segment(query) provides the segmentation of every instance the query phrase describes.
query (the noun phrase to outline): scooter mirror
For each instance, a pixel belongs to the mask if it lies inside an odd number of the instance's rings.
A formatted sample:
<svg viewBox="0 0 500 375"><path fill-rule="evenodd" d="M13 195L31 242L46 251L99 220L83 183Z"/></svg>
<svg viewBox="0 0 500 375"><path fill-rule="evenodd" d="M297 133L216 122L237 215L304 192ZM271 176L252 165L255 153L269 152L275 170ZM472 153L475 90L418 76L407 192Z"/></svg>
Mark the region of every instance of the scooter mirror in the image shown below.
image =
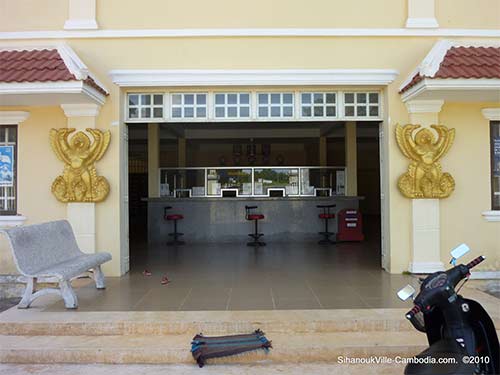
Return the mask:
<svg viewBox="0 0 500 375"><path fill-rule="evenodd" d="M453 261L458 259L463 256L470 251L470 248L465 244L461 244L450 252L450 253L452 257L452 264L453 262Z"/></svg>
<svg viewBox="0 0 500 375"><path fill-rule="evenodd" d="M408 285L398 291L397 295L402 301L406 301L406 300L414 295L416 291L415 290L412 286L408 284Z"/></svg>

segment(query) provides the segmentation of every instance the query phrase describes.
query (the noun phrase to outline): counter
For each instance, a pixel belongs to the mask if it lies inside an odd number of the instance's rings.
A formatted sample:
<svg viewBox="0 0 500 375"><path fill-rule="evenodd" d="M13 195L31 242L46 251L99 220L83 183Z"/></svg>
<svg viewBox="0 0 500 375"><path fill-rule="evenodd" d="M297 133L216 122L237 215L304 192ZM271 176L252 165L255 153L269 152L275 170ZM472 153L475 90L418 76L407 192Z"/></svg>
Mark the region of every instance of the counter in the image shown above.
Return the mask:
<svg viewBox="0 0 500 375"><path fill-rule="evenodd" d="M184 233L184 239L187 243L200 242L248 242L248 233L253 232L253 222L245 220L245 205L259 206L254 212L265 215L265 219L259 221L259 231L264 233L263 241L286 241L319 239L318 232L323 230L324 222L317 216L320 212L316 205L337 204L332 213L345 208L358 208L359 200L365 198L356 196L351 197L337 196L335 197L292 197L208 198L151 198L145 199L148 203L148 239L150 243L157 244L166 242L173 227L173 223L164 220L164 206L173 206L169 213L183 214L184 218L178 222L180 232ZM335 219L330 221L332 228L337 228L337 223Z"/></svg>

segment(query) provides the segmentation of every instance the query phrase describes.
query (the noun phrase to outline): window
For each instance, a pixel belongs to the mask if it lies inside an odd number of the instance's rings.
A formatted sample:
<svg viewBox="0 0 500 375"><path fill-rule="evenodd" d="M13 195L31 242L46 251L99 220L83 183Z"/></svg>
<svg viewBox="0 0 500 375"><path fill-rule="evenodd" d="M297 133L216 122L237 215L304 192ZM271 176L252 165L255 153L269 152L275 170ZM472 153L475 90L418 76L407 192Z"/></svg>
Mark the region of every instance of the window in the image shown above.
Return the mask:
<svg viewBox="0 0 500 375"><path fill-rule="evenodd" d="M316 92L314 93L308 92L306 93L301 93L301 117L307 117L321 118L330 117L336 117L336 93L322 93Z"/></svg>
<svg viewBox="0 0 500 375"><path fill-rule="evenodd" d="M500 210L500 122L491 122L490 125L491 152L491 180L492 202L492 210Z"/></svg>
<svg viewBox="0 0 500 375"><path fill-rule="evenodd" d="M207 117L207 94L203 93L176 93L171 95L171 117L174 119L182 119L205 118Z"/></svg>
<svg viewBox="0 0 500 375"><path fill-rule="evenodd" d="M215 93L215 118L250 118L250 93Z"/></svg>
<svg viewBox="0 0 500 375"><path fill-rule="evenodd" d="M0 128L0 215L13 215L17 214L17 167L16 163L17 155L17 126L13 125L2 125Z"/></svg>
<svg viewBox="0 0 500 375"><path fill-rule="evenodd" d="M373 92L372 93L360 92L355 93L353 92L344 93L344 113L345 117L379 117L380 115L379 106L380 108L379 99L379 93Z"/></svg>
<svg viewBox="0 0 500 375"><path fill-rule="evenodd" d="M258 118L289 118L293 117L294 113L294 104L293 100L294 94L292 93L258 93Z"/></svg>
<svg viewBox="0 0 500 375"><path fill-rule="evenodd" d="M128 119L163 119L163 94L128 94Z"/></svg>

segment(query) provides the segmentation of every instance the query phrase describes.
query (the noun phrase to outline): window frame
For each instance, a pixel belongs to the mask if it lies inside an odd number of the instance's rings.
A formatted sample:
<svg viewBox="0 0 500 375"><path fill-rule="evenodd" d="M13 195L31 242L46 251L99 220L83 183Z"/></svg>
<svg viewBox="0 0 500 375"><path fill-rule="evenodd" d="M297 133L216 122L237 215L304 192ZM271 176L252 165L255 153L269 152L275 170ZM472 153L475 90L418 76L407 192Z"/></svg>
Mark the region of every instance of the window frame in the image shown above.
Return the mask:
<svg viewBox="0 0 500 375"><path fill-rule="evenodd" d="M13 145L14 149L13 156L14 154L14 168L13 166L14 174L13 190L14 192L14 199L12 199L14 207L14 210L4 210L0 209L0 216L14 216L18 214L18 154L19 132L19 126L16 124L1 124L0 128L9 129L15 129L16 133L15 142L12 144L12 142L8 142L8 137L6 142L0 140L0 145ZM4 200L5 195L0 196L0 200Z"/></svg>
<svg viewBox="0 0 500 375"><path fill-rule="evenodd" d="M494 139L495 127L496 131L498 137L500 138L500 121L490 121L489 135L490 141L490 169L491 203L491 209L494 211L500 211L500 201L496 207L495 203L495 196L500 196L500 185L498 191L494 191L494 178L495 180L494 171L494 163L495 165L494 150L495 146L494 143Z"/></svg>
<svg viewBox="0 0 500 375"><path fill-rule="evenodd" d="M381 91L373 90L342 90L341 93L342 97L342 101L341 105L342 109L342 118L349 120L373 120L382 119L382 107L381 103L382 93ZM364 106L366 110L366 116L358 116L358 106ZM372 106L378 108L378 116L370 116L370 107ZM346 94L354 94L354 103L346 103ZM366 94L366 103L358 103L358 94ZM354 115L350 116L346 114L346 107L351 105L354 109ZM370 103L370 94L377 94L378 98L377 103Z"/></svg>
<svg viewBox="0 0 500 375"><path fill-rule="evenodd" d="M307 120L311 121L318 120L335 120L339 118L339 114L338 91L318 91L308 90L306 91L299 91L299 95L300 101L298 104L297 109L299 111L298 116L301 120ZM314 103L314 96L317 94L321 94L323 99L323 103ZM319 107L323 108L323 115L321 116L313 114L315 107ZM335 116L327 116L327 107L333 107L335 111ZM311 109L311 116L303 116L303 108L307 107ZM303 94L309 95L311 98L311 103L303 103ZM326 101L328 94L333 94L335 101L331 103Z"/></svg>
<svg viewBox="0 0 500 375"><path fill-rule="evenodd" d="M255 91L256 101L256 119L259 120L273 121L282 120L292 120L296 119L297 104L296 101L296 92L293 90L286 90L282 91ZM271 107L277 107L279 106L280 110L280 116L271 116ZM268 103L260 105L259 101L259 95L268 95ZM291 116L284 116L284 107L292 107L292 112ZM268 114L267 116L262 116L258 113L261 107L263 108L267 108ZM272 95L280 95L280 103L272 103ZM284 103L284 95L291 95L291 103Z"/></svg>
<svg viewBox="0 0 500 375"><path fill-rule="evenodd" d="M253 114L252 91L213 91L213 103L212 107L213 113L213 119L216 121L239 121L252 120ZM228 117L228 107L237 107L237 117ZM228 104L228 95L237 95L237 104ZM224 104L217 104L217 95L224 95ZM217 117L217 108L224 108L224 117ZM241 95L248 95L249 100L248 103L241 103ZM248 116L241 116L241 109L244 107L248 107Z"/></svg>
<svg viewBox="0 0 500 375"><path fill-rule="evenodd" d="M166 94L163 92L128 92L126 95L126 115L127 121L134 122L146 122L163 121L167 118L166 113ZM139 97L139 104L130 106L129 101L129 96L136 95ZM142 108L149 108L151 112L151 117L142 117ZM142 96L149 95L150 97L150 105L142 105ZM155 94L162 97L162 105L154 105L154 98ZM162 117L154 117L154 108L162 108ZM138 117L130 117L130 108L137 108L138 112Z"/></svg>
<svg viewBox="0 0 500 375"><path fill-rule="evenodd" d="M177 91L169 93L168 103L169 107L169 118L168 118L170 122L205 122L210 118L209 113L213 106L210 100L210 96L208 92L200 91ZM185 101L185 95L193 95L193 104L186 107L193 107L193 117L186 117L184 116L186 106ZM197 102L197 95L205 95L205 104L200 106ZM197 108L205 108L205 116L201 117L196 116ZM174 105L173 102L175 95L181 95L181 103L179 106L178 104ZM181 117L174 117L173 112L174 108L181 108Z"/></svg>

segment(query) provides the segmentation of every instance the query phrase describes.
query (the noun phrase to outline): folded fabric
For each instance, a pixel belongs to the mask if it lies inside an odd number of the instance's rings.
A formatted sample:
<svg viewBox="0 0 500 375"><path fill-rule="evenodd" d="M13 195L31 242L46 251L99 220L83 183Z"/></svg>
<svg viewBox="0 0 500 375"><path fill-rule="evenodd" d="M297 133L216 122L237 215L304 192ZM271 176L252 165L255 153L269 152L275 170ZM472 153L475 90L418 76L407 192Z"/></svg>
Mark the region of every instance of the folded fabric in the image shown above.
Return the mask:
<svg viewBox="0 0 500 375"><path fill-rule="evenodd" d="M207 360L211 358L216 358L234 355L250 351L261 349L265 350L267 352L272 347L271 342L267 339L262 331L258 330L250 334L243 334L227 336L210 337L206 337L201 334L196 335L192 340L191 345L191 350L193 357L201 369L204 366Z"/></svg>

